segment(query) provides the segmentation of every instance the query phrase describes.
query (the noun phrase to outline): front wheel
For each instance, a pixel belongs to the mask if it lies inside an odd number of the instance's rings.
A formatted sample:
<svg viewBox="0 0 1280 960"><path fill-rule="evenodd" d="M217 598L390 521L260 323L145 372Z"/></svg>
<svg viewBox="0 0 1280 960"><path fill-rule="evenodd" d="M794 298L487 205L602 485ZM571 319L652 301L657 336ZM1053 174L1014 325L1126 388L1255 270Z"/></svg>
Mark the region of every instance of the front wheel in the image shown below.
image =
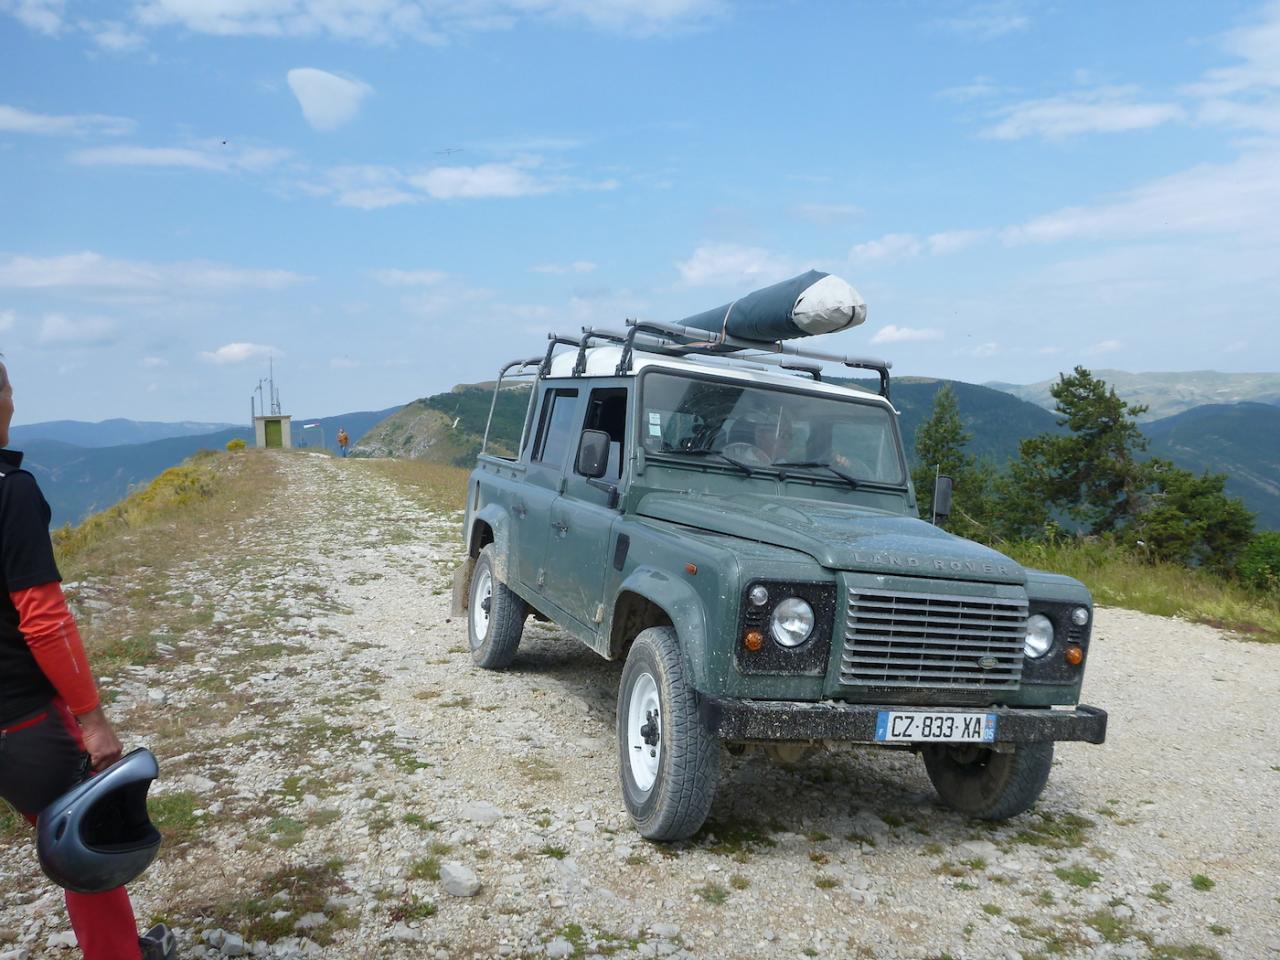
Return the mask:
<svg viewBox="0 0 1280 960"><path fill-rule="evenodd" d="M999 752L973 745L933 745L924 747L922 753L928 775L942 801L959 812L985 820L1004 820L1025 812L1035 804L1047 783L1054 754L1053 742L1019 744L1010 752Z"/></svg>
<svg viewBox="0 0 1280 960"><path fill-rule="evenodd" d="M495 576L493 569L493 545L488 545L480 552L472 576L468 615L469 644L473 662L485 669L498 670L509 666L513 660L519 645L527 612L524 601Z"/></svg>
<svg viewBox="0 0 1280 960"><path fill-rule="evenodd" d="M621 784L624 803L640 834L650 840L665 842L689 838L702 826L710 810L718 780L719 742L699 721L696 693L685 679L683 657L672 627L652 627L641 632L633 643L622 674L617 709L617 733Z"/></svg>

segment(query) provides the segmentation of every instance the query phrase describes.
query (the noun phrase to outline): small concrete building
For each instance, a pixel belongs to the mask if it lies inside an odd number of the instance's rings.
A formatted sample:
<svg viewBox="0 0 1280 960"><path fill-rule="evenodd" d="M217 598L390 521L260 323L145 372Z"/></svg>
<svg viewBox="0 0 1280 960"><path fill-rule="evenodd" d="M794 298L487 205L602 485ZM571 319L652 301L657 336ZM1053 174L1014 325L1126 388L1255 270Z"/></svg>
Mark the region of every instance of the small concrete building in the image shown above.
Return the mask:
<svg viewBox="0 0 1280 960"><path fill-rule="evenodd" d="M259 448L280 448L287 449L292 448L291 435L291 416L275 414L267 416L258 416L254 417L256 445Z"/></svg>

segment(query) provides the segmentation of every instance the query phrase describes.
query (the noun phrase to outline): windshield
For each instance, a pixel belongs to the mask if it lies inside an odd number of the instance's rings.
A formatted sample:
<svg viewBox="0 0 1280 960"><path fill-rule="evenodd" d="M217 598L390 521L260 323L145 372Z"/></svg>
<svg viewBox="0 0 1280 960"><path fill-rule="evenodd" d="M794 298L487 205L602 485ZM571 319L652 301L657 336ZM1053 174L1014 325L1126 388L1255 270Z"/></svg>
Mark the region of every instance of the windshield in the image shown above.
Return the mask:
<svg viewBox="0 0 1280 960"><path fill-rule="evenodd" d="M865 482L905 485L904 469L895 434L891 411L879 404L739 383L650 372L643 379L641 438L647 452L715 458L746 467L775 467L790 472L821 472L831 469Z"/></svg>

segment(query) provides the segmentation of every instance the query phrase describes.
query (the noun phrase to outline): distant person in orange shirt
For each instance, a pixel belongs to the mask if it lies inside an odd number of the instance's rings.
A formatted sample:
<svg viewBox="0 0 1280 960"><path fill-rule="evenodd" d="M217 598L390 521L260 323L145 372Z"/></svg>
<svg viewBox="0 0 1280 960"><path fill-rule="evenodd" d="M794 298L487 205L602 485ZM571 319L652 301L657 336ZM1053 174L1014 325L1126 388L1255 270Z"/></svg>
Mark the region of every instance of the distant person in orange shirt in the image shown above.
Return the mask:
<svg viewBox="0 0 1280 960"><path fill-rule="evenodd" d="M349 437L344 427L340 427L337 434L337 442L341 451L342 456L346 458L349 441Z"/></svg>

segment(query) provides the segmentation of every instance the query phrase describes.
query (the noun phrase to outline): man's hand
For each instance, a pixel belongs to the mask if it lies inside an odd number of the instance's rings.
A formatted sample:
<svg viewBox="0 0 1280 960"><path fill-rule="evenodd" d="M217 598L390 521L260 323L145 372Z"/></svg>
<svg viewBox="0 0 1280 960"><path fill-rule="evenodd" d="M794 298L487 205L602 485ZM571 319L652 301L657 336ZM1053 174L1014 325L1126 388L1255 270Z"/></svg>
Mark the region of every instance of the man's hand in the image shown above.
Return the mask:
<svg viewBox="0 0 1280 960"><path fill-rule="evenodd" d="M88 713L78 716L77 720L81 728L85 748L90 756L92 769L97 772L109 766L121 758L123 751L122 745L100 706Z"/></svg>

